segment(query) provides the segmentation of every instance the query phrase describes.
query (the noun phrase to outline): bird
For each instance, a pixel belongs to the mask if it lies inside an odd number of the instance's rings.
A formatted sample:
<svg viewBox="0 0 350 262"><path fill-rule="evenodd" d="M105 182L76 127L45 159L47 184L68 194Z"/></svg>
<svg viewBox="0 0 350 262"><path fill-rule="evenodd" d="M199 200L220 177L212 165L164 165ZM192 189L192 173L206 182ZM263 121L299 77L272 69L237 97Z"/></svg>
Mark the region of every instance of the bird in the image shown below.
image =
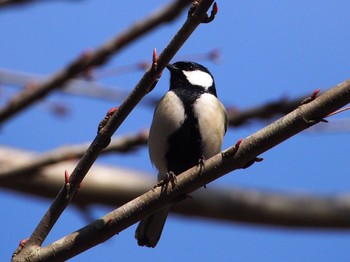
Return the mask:
<svg viewBox="0 0 350 262"><path fill-rule="evenodd" d="M218 99L213 75L203 65L190 61L180 61L173 64L169 64L165 67L170 71L170 87L168 92L162 97L155 110L149 134L148 147L151 161L158 170L158 181L163 181L169 178L169 174L173 175L177 175L213 156L221 151L224 135L227 129L227 117L225 109L222 103ZM154 248L157 244L161 236L163 229L171 204L169 204L140 222L136 230L135 235L139 245Z"/></svg>

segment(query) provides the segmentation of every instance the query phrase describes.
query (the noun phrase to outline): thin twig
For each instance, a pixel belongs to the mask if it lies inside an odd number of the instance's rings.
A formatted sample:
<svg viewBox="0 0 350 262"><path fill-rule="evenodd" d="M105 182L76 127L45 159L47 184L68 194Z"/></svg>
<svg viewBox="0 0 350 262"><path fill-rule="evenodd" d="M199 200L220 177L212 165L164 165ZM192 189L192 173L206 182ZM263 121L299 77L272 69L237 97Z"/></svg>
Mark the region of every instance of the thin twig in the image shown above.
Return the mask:
<svg viewBox="0 0 350 262"><path fill-rule="evenodd" d="M249 108L245 108L227 107L228 119L229 125L234 127L246 125L252 120L269 120L277 116L284 115L290 112L299 106L301 102L305 99L305 96L301 96L293 99L282 98L276 99L260 105ZM114 88L103 86L97 83L79 79L70 81L62 91L71 94L115 101L121 101L126 98L127 93ZM14 85L24 85L31 82L39 82L44 79L42 76L31 74L0 68L0 83ZM154 107L160 99L159 97L153 97L147 96L140 102L145 105Z"/></svg>
<svg viewBox="0 0 350 262"><path fill-rule="evenodd" d="M66 83L64 88L59 88L58 91L66 93L73 95L77 95L83 97L95 98L110 101L122 101L128 96L128 92L121 90L122 88L115 86L106 86L94 81L82 79L74 79ZM44 81L45 76L12 70L0 68L0 84L12 86L24 87L31 83L36 83L38 84ZM143 104L150 105L154 106L156 99L151 99L147 97L142 102Z"/></svg>
<svg viewBox="0 0 350 262"><path fill-rule="evenodd" d="M205 169L196 166L188 170L177 176L176 186L164 188L158 187L151 190L77 231L51 244L51 245L34 250L37 254L35 261L45 261L54 258L60 260L68 259L96 245L105 241L140 220L144 218L177 199L183 199L184 196L195 190L232 171L246 166L261 154L289 138L313 125L317 124L325 117L332 112L342 107L350 102L350 80L347 80L317 98L314 98L307 103L302 105L292 112L243 140L238 147L236 145L212 157L204 162Z"/></svg>
<svg viewBox="0 0 350 262"><path fill-rule="evenodd" d="M299 97L292 99L279 99L272 101L250 108L240 109L233 107L227 107L228 120L228 124L234 127L241 126L247 123L252 120L269 120L275 117L280 115L284 115L292 111L300 105L305 98L305 96L301 96L303 97Z"/></svg>
<svg viewBox="0 0 350 262"><path fill-rule="evenodd" d="M16 6L16 5L31 4L29 3L39 2L39 0L0 0L0 8ZM49 2L51 1L47 1L45 2Z"/></svg>
<svg viewBox="0 0 350 262"><path fill-rule="evenodd" d="M29 160L26 162L15 166L11 168L0 168L0 181L4 181L8 179L16 179L16 177L31 173L37 170L46 166L69 160L78 159L85 153L87 148L88 148L89 144L84 143L79 145L67 146L50 151L38 156L34 159ZM148 134L147 130L134 134L127 135L114 138L111 142L108 147L104 149L101 153L109 153L116 152L123 153L127 152L134 151L136 147L141 146L147 144Z"/></svg>
<svg viewBox="0 0 350 262"><path fill-rule="evenodd" d="M46 95L53 90L64 86L67 81L82 74L93 67L101 65L110 59L112 54L116 53L136 39L154 29L161 24L172 20L188 5L189 1L177 0L149 17L133 25L128 29L113 39L107 42L94 51L81 55L67 66L63 69L57 72L43 82L18 94L4 107L0 109L0 123L3 123L11 117L20 112L27 107Z"/></svg>

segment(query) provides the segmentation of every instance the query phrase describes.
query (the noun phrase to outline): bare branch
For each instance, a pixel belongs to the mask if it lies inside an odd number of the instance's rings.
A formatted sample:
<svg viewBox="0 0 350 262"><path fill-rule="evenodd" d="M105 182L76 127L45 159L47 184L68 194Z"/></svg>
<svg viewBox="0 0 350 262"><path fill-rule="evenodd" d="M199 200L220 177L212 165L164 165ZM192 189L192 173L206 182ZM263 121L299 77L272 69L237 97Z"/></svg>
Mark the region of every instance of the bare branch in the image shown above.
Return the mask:
<svg viewBox="0 0 350 262"><path fill-rule="evenodd" d="M269 120L279 115L284 115L292 111L298 107L305 98L305 96L300 97L296 98L290 100L285 98L279 99L259 105L254 107L243 109L238 109L234 107L227 107L228 121L230 126L241 126L245 124L251 120L257 119L262 120Z"/></svg>
<svg viewBox="0 0 350 262"><path fill-rule="evenodd" d="M70 176L68 182L63 186L50 207L20 252L16 252L14 260L17 261L25 260L29 251L31 254L33 248L37 249L43 242L59 217L75 195L83 179L90 168L101 152L108 144L112 135L138 103L154 85L164 68L192 33L202 21L213 1L207 0L202 0L192 13L188 17L185 23L159 57L155 59L152 66L144 75L131 93L115 112L105 126L99 130L98 134L86 152L83 156Z"/></svg>
<svg viewBox="0 0 350 262"><path fill-rule="evenodd" d="M136 196L141 194L153 186L154 182L154 177L145 173L130 169L122 168L118 168L102 165L94 165L90 170L84 181L82 186L74 199L74 204L81 206L86 206L92 204L103 204L105 200L110 199L104 204L110 204L114 206L117 204L123 204ZM77 160L70 160L47 166L33 172L25 172L21 174L16 174L17 177L8 177L5 179L0 176L0 187L42 197L53 198L62 187L65 180L63 170L70 172L76 167ZM0 147L0 158L1 166L10 170L20 163L27 163L36 159L37 155L31 152L5 147ZM117 190L119 195L118 199L112 200Z"/></svg>
<svg viewBox="0 0 350 262"><path fill-rule="evenodd" d="M0 109L0 122L3 123L11 117L24 109L46 95L53 90L63 86L69 80L85 72L93 67L101 65L110 59L111 55L119 51L131 42L163 23L171 21L188 5L189 1L177 0L149 17L135 24L130 28L104 44L93 52L88 53L81 55L67 66L36 86L35 89L25 90L16 96L4 107Z"/></svg>
<svg viewBox="0 0 350 262"><path fill-rule="evenodd" d="M234 107L227 107L229 125L235 127L245 125L251 120L269 120L274 117L287 114L299 106L301 102L305 99L305 96L290 99L284 98L274 100L254 107L241 109ZM64 92L77 95L97 98L115 101L121 101L126 98L127 94L126 92L116 90L116 88L107 87L94 82L79 79L75 79L68 82L63 91ZM31 82L39 82L43 80L43 76L31 74L0 68L0 83L12 85L25 85ZM150 106L155 106L160 98L147 96L140 103Z"/></svg>
<svg viewBox="0 0 350 262"><path fill-rule="evenodd" d="M104 69L97 71L89 72L89 78L74 79L65 84L64 88L59 87L57 91L80 96L85 97L95 98L113 101L123 101L127 96L129 92L123 91L120 87L112 86L106 86L96 82L96 79L139 71L145 71L152 65L148 62L142 61L137 63L111 68ZM0 84L19 87L22 88L26 86L30 83L42 83L46 76L12 70L4 68L0 68ZM178 57L179 60L194 60L192 61L208 60L214 62L220 59L220 52L218 49L214 49L208 52L182 56L182 58ZM146 96L141 102L142 104L154 107L161 98Z"/></svg>
<svg viewBox="0 0 350 262"><path fill-rule="evenodd" d="M16 179L17 176L23 176L23 174L29 174L37 170L46 166L69 160L78 159L84 154L89 145L90 144L85 143L80 145L68 146L62 147L40 155L36 157L27 161L21 162L17 161L18 164L12 167L4 167L4 164L0 170L0 181L11 180ZM148 131L146 129L145 131L134 134L117 137L112 140L108 147L104 149L101 153L121 152L125 153L126 152L134 151L136 147L147 144L148 135ZM19 158L13 158L17 160Z"/></svg>
<svg viewBox="0 0 350 262"><path fill-rule="evenodd" d="M183 214L204 217L226 221L231 221L249 223L262 226L263 225L285 227L315 229L343 229L350 230L350 194L341 194L330 196L317 196L309 194L299 194L268 192L235 188L219 188L210 189L197 191L193 195L193 199L184 202L189 202L189 208L185 211L179 210L178 204L174 206L176 212L187 212Z"/></svg>
<svg viewBox="0 0 350 262"><path fill-rule="evenodd" d="M330 196L317 196L309 194L292 194L268 192L231 187L216 187L210 186L206 189L201 188L191 194L191 199L174 204L171 211L175 214L199 218L219 220L227 222L239 222L288 227L300 227L330 229L350 229L350 194L342 194ZM114 206L120 206L152 188L155 182L153 176L133 170L94 165L85 179L82 187L72 203L81 207L97 204ZM34 173L23 173L22 179L12 179L2 180L0 175L0 187L39 197L53 198L62 185L63 180L62 169L73 170L75 165L74 160L46 167ZM33 154L9 148L0 148L0 160L2 165L14 166L13 160L28 162L37 158Z"/></svg>
<svg viewBox="0 0 350 262"><path fill-rule="evenodd" d="M205 169L198 167L194 167L177 176L177 181L175 187L155 188L138 197L81 229L43 248L32 250L33 260L31 261L40 261L54 258L58 260L62 260L67 259L84 251L89 248L105 241L133 224L158 210L167 204L182 199L191 192L207 184L229 172L246 166L254 162L257 156L268 150L296 134L321 121L329 114L342 107L350 102L350 80L347 80L317 98L315 97L292 112L264 128L242 141L237 149L238 144L212 157L204 162ZM37 252L37 256L33 254L33 252Z"/></svg>
<svg viewBox="0 0 350 262"><path fill-rule="evenodd" d="M29 3L39 2L39 0L0 0L0 8L16 6L16 5L31 4ZM45 2L49 2L51 1L47 1Z"/></svg>
<svg viewBox="0 0 350 262"><path fill-rule="evenodd" d="M106 86L96 82L88 80L78 79L74 79L66 83L63 90L62 86L57 90L69 94L101 99L112 101L122 101L126 98L128 94L126 91L122 91L121 88L113 86ZM0 83L5 85L18 86L22 87L26 86L30 83L37 83L39 84L45 80L45 76L41 75L33 74L6 69L4 68L0 68ZM146 98L148 104L155 104L154 100Z"/></svg>

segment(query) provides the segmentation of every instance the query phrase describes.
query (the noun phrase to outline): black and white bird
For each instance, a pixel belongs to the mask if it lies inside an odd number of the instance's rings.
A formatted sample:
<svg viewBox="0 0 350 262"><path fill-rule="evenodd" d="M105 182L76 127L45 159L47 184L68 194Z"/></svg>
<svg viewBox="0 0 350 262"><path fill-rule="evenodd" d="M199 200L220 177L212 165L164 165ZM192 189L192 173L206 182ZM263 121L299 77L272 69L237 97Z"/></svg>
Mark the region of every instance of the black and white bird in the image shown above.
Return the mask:
<svg viewBox="0 0 350 262"><path fill-rule="evenodd" d="M227 126L227 121L226 112L224 107L217 97L214 79L208 69L201 65L194 62L186 62L182 61L167 65L167 68L171 72L170 89L161 100L156 108L150 130L149 139L149 152L151 161L159 171L158 176L158 181L165 180L170 172L177 175L198 164L201 159L207 159L220 152L224 136ZM136 230L135 236L140 246L155 247L159 240L171 205L168 205L140 222Z"/></svg>

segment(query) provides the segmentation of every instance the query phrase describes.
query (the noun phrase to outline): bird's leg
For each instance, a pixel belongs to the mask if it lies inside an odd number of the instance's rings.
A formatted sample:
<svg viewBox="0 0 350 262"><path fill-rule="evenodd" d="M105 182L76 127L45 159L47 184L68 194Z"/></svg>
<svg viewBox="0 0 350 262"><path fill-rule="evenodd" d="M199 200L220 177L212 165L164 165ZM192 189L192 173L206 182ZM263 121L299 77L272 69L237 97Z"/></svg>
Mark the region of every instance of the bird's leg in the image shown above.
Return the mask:
<svg viewBox="0 0 350 262"><path fill-rule="evenodd" d="M165 178L167 185L170 181L171 183L173 188L174 188L177 181L176 176L174 173L175 172L170 171L166 173L166 178Z"/></svg>
<svg viewBox="0 0 350 262"><path fill-rule="evenodd" d="M175 176L174 172L170 171L166 173L165 178L157 183L154 187L155 188L161 186L161 187L165 186L165 188L167 188L170 181L170 184L171 182L173 188L175 187L176 181L176 174Z"/></svg>
<svg viewBox="0 0 350 262"><path fill-rule="evenodd" d="M203 155L199 158L197 166L198 165L199 167L200 168L199 172L200 174L205 167L205 163L204 165L206 159L205 158ZM204 185L205 190L206 189L206 185Z"/></svg>
<svg viewBox="0 0 350 262"><path fill-rule="evenodd" d="M204 164L205 160L206 160L204 156L203 155L199 158L198 163L198 164L200 168L200 173L204 168L205 167Z"/></svg>

